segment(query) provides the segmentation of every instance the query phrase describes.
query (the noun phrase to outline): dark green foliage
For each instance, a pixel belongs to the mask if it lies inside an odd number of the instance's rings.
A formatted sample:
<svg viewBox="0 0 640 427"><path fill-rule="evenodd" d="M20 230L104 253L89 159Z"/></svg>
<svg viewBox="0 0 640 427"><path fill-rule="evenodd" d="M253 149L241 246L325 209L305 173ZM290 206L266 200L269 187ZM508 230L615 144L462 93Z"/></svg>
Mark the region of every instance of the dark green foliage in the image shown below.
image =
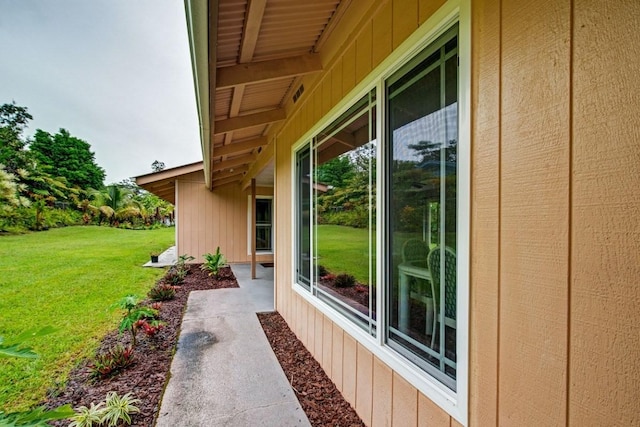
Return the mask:
<svg viewBox="0 0 640 427"><path fill-rule="evenodd" d="M71 136L67 130L61 129L57 134L53 135L38 129L30 146L30 150L39 164L49 168L50 173L64 177L71 186L77 186L84 189L92 188L97 189L102 188L105 175L105 171L95 163L95 155L90 149L90 144L78 138Z"/></svg>
<svg viewBox="0 0 640 427"><path fill-rule="evenodd" d="M326 276L330 272L322 265L317 265L317 275L320 277Z"/></svg>
<svg viewBox="0 0 640 427"><path fill-rule="evenodd" d="M133 363L134 358L133 351L133 347L125 347L121 345L117 345L105 353L101 353L97 354L92 364L89 365L92 378L106 378L122 370Z"/></svg>
<svg viewBox="0 0 640 427"><path fill-rule="evenodd" d="M26 107L17 106L14 101L10 104L5 104L0 107L0 164L3 164L8 172L12 173L16 173L18 169L26 169L29 163L29 153L26 149L28 141L22 137L22 133L27 126L29 121L34 119L28 112Z"/></svg>
<svg viewBox="0 0 640 427"><path fill-rule="evenodd" d="M336 287L346 288L347 287L351 287L355 285L356 281L355 277L351 275L343 273L336 276L334 283Z"/></svg>
<svg viewBox="0 0 640 427"><path fill-rule="evenodd" d="M165 284L157 284L149 291L148 296L151 300L156 301L166 301L175 298L176 292L173 286Z"/></svg>

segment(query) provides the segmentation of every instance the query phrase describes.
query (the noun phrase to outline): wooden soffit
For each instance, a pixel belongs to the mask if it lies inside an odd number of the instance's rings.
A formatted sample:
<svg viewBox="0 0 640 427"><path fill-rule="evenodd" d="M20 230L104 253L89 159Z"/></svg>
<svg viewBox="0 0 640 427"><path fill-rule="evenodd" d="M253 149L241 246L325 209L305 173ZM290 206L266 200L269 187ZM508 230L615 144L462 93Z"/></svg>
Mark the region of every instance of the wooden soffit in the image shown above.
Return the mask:
<svg viewBox="0 0 640 427"><path fill-rule="evenodd" d="M196 90L200 118L205 180L210 190L235 178L247 183L248 175L259 169L253 163L267 164L269 159L259 160L269 154L267 136L273 124L286 119L285 107L296 91L303 76L322 71L323 67L319 51L335 21L339 20L341 3L349 3L349 0L316 0L309 2L294 0L209 0L205 3L200 0L185 0L190 44ZM221 173L239 167L245 168L243 174L221 177ZM232 167L225 166L242 161L249 161ZM208 25L202 24L205 16ZM206 41L207 49L201 47Z"/></svg>

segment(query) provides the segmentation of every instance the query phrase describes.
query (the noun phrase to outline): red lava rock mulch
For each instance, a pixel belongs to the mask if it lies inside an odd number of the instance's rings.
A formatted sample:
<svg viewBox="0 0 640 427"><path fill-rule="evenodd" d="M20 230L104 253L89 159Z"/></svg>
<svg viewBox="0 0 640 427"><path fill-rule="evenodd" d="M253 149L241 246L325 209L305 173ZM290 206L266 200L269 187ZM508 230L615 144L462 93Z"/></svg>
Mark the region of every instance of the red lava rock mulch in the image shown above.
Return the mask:
<svg viewBox="0 0 640 427"><path fill-rule="evenodd" d="M258 316L268 339L310 422L314 426L361 426L365 425L328 377L319 364L290 329L279 313L262 313Z"/></svg>

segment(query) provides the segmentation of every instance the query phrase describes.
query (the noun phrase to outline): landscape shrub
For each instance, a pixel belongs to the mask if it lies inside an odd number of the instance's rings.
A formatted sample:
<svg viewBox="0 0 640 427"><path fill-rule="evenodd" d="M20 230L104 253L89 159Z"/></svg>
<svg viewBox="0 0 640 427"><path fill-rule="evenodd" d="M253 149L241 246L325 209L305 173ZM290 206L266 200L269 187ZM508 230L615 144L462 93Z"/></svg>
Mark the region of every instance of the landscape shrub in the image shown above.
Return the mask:
<svg viewBox="0 0 640 427"><path fill-rule="evenodd" d="M148 293L149 298L154 301L166 301L175 298L176 292L173 286L166 284L159 283L154 286Z"/></svg>
<svg viewBox="0 0 640 427"><path fill-rule="evenodd" d="M343 288L350 287L354 286L356 282L355 276L344 273L336 276L334 283L335 286Z"/></svg>
<svg viewBox="0 0 640 427"><path fill-rule="evenodd" d="M133 363L133 347L125 347L121 345L117 345L106 352L97 354L93 362L89 366L91 377L98 379L104 379L122 370Z"/></svg>

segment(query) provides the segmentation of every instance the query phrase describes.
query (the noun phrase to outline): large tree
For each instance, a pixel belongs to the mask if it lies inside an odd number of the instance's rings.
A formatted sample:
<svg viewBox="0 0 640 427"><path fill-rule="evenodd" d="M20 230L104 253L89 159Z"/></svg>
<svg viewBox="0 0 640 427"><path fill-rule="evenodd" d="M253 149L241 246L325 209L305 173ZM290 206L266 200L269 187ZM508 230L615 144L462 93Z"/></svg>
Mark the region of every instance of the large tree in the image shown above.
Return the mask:
<svg viewBox="0 0 640 427"><path fill-rule="evenodd" d="M30 146L30 150L39 164L47 168L52 175L64 177L71 186L77 186L83 189L91 188L96 189L102 188L106 172L95 162L95 154L91 151L88 143L78 138L71 136L67 130L61 129L57 134L53 135L38 129Z"/></svg>
<svg viewBox="0 0 640 427"><path fill-rule="evenodd" d="M28 143L22 134L32 117L28 112L26 107L17 106L14 101L10 104L4 104L0 106L0 164L4 165L7 172L15 174L20 169L27 169L29 162L29 153L25 149Z"/></svg>

